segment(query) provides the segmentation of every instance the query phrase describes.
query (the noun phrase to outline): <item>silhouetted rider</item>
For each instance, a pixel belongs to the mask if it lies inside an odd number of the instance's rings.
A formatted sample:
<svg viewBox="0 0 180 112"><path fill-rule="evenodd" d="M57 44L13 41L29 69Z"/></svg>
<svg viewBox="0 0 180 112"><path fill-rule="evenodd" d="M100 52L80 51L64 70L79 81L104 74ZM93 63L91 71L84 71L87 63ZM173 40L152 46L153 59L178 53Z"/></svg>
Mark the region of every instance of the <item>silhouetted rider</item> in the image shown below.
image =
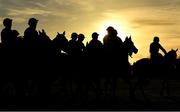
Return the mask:
<svg viewBox="0 0 180 112"><path fill-rule="evenodd" d="M13 38L13 32L11 28L12 28L12 19L8 18L5 18L3 22L3 24L5 28L1 31L1 41L3 46L6 47L10 47L13 43L14 39Z"/></svg>
<svg viewBox="0 0 180 112"><path fill-rule="evenodd" d="M105 68L102 67L103 55L103 46L102 42L98 40L98 38L99 34L95 32L92 34L92 39L89 43L89 44L86 45L86 48L88 56L88 65L90 69L91 67L91 72L94 72L90 75L93 76L93 74L95 77L93 78L98 79L96 78L99 77L94 74L97 74L97 72Z"/></svg>
<svg viewBox="0 0 180 112"><path fill-rule="evenodd" d="M77 53L78 55L82 55L83 54L85 50L85 46L84 46L83 42L85 38L84 34L80 34L78 35L77 46Z"/></svg>
<svg viewBox="0 0 180 112"><path fill-rule="evenodd" d="M121 52L123 44L123 43L120 37L117 36L118 33L117 30L116 30L111 26L107 28L107 32L108 34L104 37L103 41L104 43L104 47L106 50L107 51L111 53L117 53Z"/></svg>
<svg viewBox="0 0 180 112"><path fill-rule="evenodd" d="M92 34L92 39L86 47L87 47L88 52L92 55L92 54L96 55L100 53L103 47L103 46L101 42L101 41L98 40L98 38L99 34L95 32Z"/></svg>
<svg viewBox="0 0 180 112"><path fill-rule="evenodd" d="M35 42L38 38L38 32L36 30L37 25L38 21L38 20L34 18L30 18L28 22L29 27L25 30L24 35L24 37L25 41L29 43L29 42L32 43L30 42Z"/></svg>
<svg viewBox="0 0 180 112"><path fill-rule="evenodd" d="M159 49L163 51L164 55L165 54L167 53L165 49L163 48L159 42L159 40L160 42L159 37L154 37L153 41L150 46L150 52L152 61L153 60L157 60L161 58L163 56L159 53Z"/></svg>
<svg viewBox="0 0 180 112"><path fill-rule="evenodd" d="M75 55L75 57L78 51L77 38L78 40L78 34L74 32L74 33L71 34L71 39L68 43L68 54L71 55Z"/></svg>
<svg viewBox="0 0 180 112"><path fill-rule="evenodd" d="M111 73L112 71L115 72L119 71L119 69L121 69L120 65L123 65L124 59L124 54L126 57L126 54L124 52L123 43L120 37L118 37L117 33L118 35L118 33L116 29L115 29L111 26L110 25L107 29L107 33L108 33L104 38L103 40L104 44L104 53L105 53L104 57L106 57L105 62L108 63L106 64L111 66L106 66L106 70L110 69L109 70Z"/></svg>

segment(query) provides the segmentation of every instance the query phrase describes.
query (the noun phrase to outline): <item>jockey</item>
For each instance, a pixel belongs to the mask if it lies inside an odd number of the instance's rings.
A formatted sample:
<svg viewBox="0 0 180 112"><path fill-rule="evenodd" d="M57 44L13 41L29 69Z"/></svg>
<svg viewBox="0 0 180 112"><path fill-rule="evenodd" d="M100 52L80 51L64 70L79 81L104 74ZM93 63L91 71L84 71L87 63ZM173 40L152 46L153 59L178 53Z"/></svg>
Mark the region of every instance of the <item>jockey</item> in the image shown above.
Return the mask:
<svg viewBox="0 0 180 112"><path fill-rule="evenodd" d="M159 49L163 51L164 54L167 54L166 50L163 48L159 42L159 37L154 37L153 41L150 45L150 49L151 59L153 60L157 60L161 58L162 56L163 55L159 53Z"/></svg>
<svg viewBox="0 0 180 112"><path fill-rule="evenodd" d="M2 30L1 35L1 41L3 45L3 46L8 47L12 45L13 41L13 32L11 28L12 28L12 19L8 18L6 18L3 20L3 24L5 28Z"/></svg>
<svg viewBox="0 0 180 112"><path fill-rule="evenodd" d="M36 29L38 21L38 20L34 18L30 18L28 22L29 27L25 30L24 34L24 38L26 41L27 42L33 44L35 43L33 42L36 42L38 38L39 35Z"/></svg>

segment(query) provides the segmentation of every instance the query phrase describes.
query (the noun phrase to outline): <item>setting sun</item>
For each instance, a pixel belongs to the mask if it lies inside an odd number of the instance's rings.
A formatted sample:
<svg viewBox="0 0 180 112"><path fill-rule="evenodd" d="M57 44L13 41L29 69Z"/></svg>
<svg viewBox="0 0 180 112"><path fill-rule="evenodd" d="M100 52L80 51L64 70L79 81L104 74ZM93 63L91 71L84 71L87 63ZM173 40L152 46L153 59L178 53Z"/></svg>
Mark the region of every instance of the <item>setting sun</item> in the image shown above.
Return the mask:
<svg viewBox="0 0 180 112"><path fill-rule="evenodd" d="M108 20L104 21L98 25L100 26L99 29L98 34L99 32L99 40L102 41L103 41L104 36L108 33L107 32L106 29L110 26L114 27L118 32L118 36L124 41L125 37L128 36L129 36L125 31L125 26L119 22L115 20Z"/></svg>

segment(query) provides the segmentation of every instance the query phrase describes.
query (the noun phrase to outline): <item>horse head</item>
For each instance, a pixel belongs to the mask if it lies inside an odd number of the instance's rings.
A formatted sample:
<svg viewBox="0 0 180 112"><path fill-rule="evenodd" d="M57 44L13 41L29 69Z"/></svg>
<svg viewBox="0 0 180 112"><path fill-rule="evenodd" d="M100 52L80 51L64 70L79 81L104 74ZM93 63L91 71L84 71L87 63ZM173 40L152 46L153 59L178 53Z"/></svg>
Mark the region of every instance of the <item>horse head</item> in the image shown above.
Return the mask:
<svg viewBox="0 0 180 112"><path fill-rule="evenodd" d="M134 44L134 42L132 40L131 36L129 37L127 36L124 42L124 45L127 51L128 51L128 54L131 58L133 53L135 54L139 51L138 50Z"/></svg>
<svg viewBox="0 0 180 112"><path fill-rule="evenodd" d="M53 39L53 42L56 48L60 49L65 51L66 47L67 47L68 41L65 35L65 30L62 34L58 32L57 33L56 37Z"/></svg>
<svg viewBox="0 0 180 112"><path fill-rule="evenodd" d="M43 28L42 31L39 31L39 35L40 39L42 39L44 41L49 41L50 43L51 40L49 36L47 34Z"/></svg>
<svg viewBox="0 0 180 112"><path fill-rule="evenodd" d="M176 61L177 57L177 53L178 49L174 50L175 49L171 49L171 51L170 51L165 55L165 59L170 62L172 62Z"/></svg>

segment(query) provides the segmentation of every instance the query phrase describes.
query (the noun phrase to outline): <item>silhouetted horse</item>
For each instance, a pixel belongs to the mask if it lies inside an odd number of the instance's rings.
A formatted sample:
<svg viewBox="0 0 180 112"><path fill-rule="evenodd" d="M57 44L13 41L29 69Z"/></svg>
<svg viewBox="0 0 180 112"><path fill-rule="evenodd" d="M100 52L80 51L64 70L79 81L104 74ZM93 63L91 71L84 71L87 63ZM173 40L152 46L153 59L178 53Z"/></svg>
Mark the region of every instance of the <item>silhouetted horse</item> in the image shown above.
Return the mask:
<svg viewBox="0 0 180 112"><path fill-rule="evenodd" d="M105 66L107 66L105 72L105 73L107 77L105 83L105 87L107 90L109 83L110 85L111 92L113 96L116 96L117 89L117 85L118 79L120 76L129 86L130 97L132 94L132 85L130 80L131 68L128 58L134 53L136 54L138 51L138 49L137 49L132 41L131 37L126 37L125 41L123 43L122 47L119 51L115 51L117 52L117 57L116 54L111 56L108 55L108 57L106 57L111 59L105 59L110 61L107 62L109 63L104 63ZM105 91L107 91L106 89ZM108 64L110 65L107 65Z"/></svg>
<svg viewBox="0 0 180 112"><path fill-rule="evenodd" d="M69 62L68 57L69 59L68 52L69 48L68 43L68 41L65 35L65 31L61 34L62 33L57 33L56 37L52 40L53 48L55 52L55 57L50 61L53 61L55 66L54 66L56 73L53 71L57 80L58 78L59 80L60 81L63 92L66 92L65 94L67 94L67 88L68 90L67 85L67 81L69 77L69 70L68 70L71 65L69 65ZM58 73L60 74L57 74Z"/></svg>
<svg viewBox="0 0 180 112"><path fill-rule="evenodd" d="M162 80L162 85L161 94L164 94L164 91L166 91L168 95L169 94L168 79L176 78L175 77L174 73L175 67L175 65L177 54L176 55L177 50L171 50L163 57L159 60L158 61L154 61L150 59L146 58L141 59L135 63L134 62L133 68L133 72L137 77L137 83L135 85L134 91L138 87L139 87L144 97L146 98L143 87L148 84L150 79L155 79Z"/></svg>
<svg viewBox="0 0 180 112"><path fill-rule="evenodd" d="M176 69L175 73L178 75L180 74L180 58L176 60Z"/></svg>
<svg viewBox="0 0 180 112"><path fill-rule="evenodd" d="M68 42L68 41L66 37L65 36L65 30L62 34L58 33L57 34L57 35L52 41L56 50L57 50L57 52L61 53L62 51L67 52L68 46L67 48Z"/></svg>

